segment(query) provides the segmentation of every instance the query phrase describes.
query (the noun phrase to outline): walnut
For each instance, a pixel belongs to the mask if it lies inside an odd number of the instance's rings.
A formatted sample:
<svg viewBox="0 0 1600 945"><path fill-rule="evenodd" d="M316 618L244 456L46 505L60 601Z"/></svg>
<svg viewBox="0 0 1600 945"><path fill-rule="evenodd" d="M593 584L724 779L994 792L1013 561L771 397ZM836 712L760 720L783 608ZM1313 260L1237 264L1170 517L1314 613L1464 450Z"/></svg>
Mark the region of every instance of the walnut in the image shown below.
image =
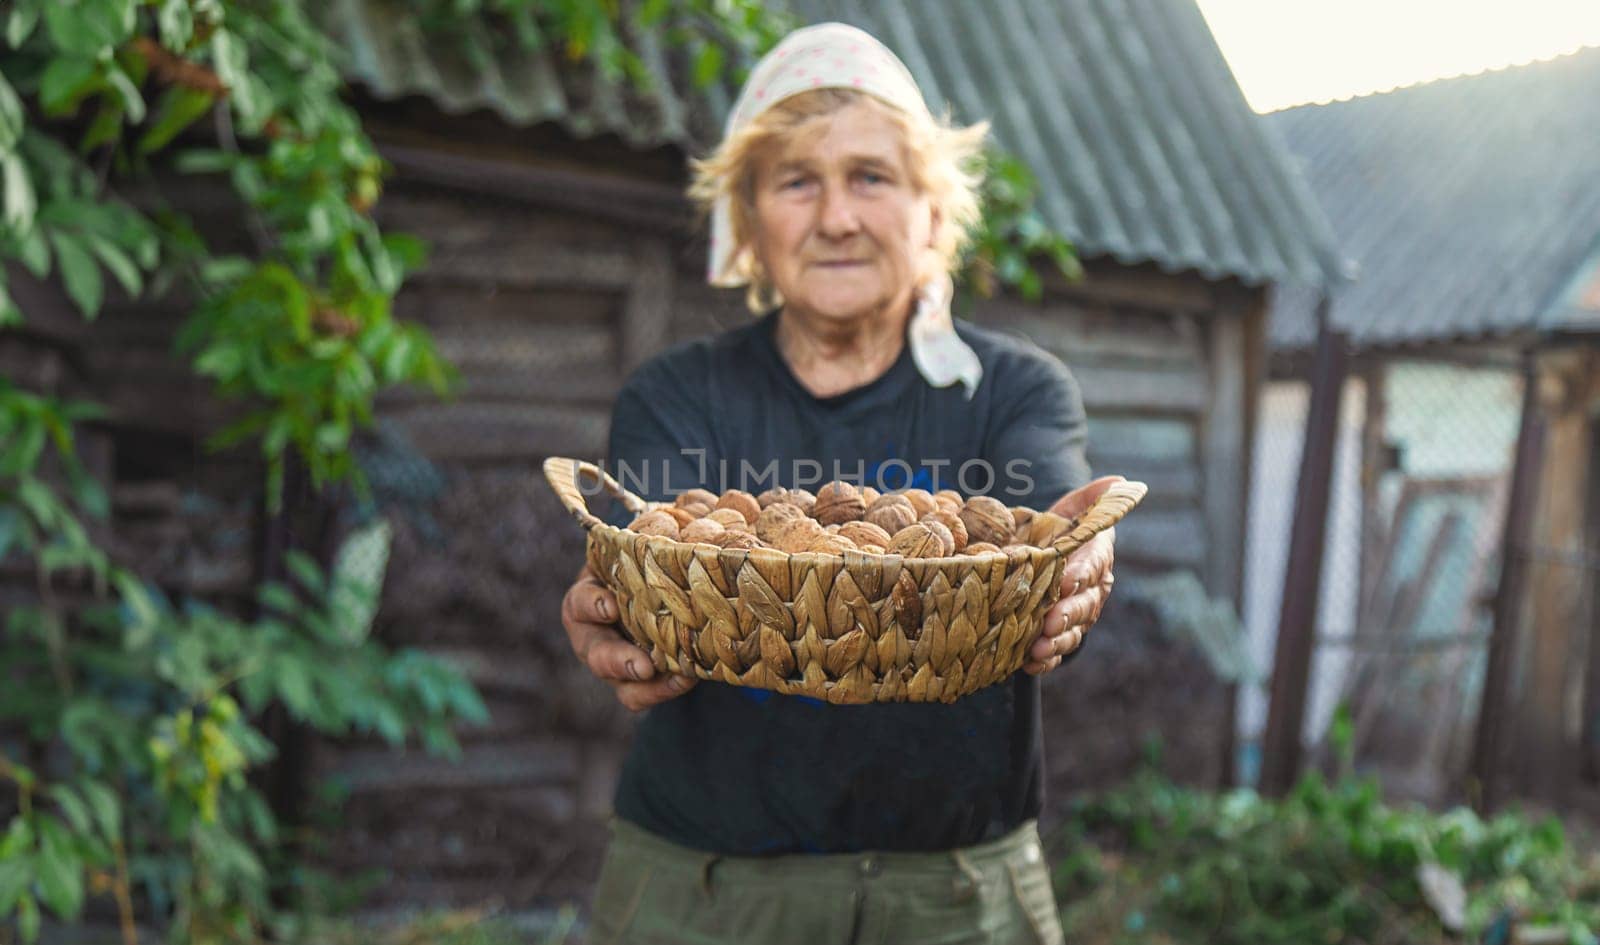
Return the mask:
<svg viewBox="0 0 1600 945"><path fill-rule="evenodd" d="M869 485L862 485L860 489L864 503L869 508L882 496L879 490Z"/></svg>
<svg viewBox="0 0 1600 945"><path fill-rule="evenodd" d="M990 496L980 495L969 499L958 515L967 529L967 533L972 539L997 545L1004 545L1010 541L1015 530L1015 523L1008 507L998 500Z"/></svg>
<svg viewBox="0 0 1600 945"><path fill-rule="evenodd" d="M762 510L775 503L788 501L788 489L781 487L774 487L763 492L756 498Z"/></svg>
<svg viewBox="0 0 1600 945"><path fill-rule="evenodd" d="M901 495L909 501L915 510L918 519L932 511L936 508L936 504L931 494L926 490L918 488L906 489Z"/></svg>
<svg viewBox="0 0 1600 945"><path fill-rule="evenodd" d="M1024 506L1019 506L1011 508L1011 513L1014 525L1014 534L1024 534L1034 518L1038 513L1034 509Z"/></svg>
<svg viewBox="0 0 1600 945"><path fill-rule="evenodd" d="M716 521L724 527L733 527L739 525L747 525L748 521L741 510L730 508L719 508L711 511L703 520Z"/></svg>
<svg viewBox="0 0 1600 945"><path fill-rule="evenodd" d="M711 542L716 536L721 534L726 530L723 524L711 518L696 519L688 525L682 528L678 536L680 541L689 542Z"/></svg>
<svg viewBox="0 0 1600 945"><path fill-rule="evenodd" d="M726 529L710 542L724 548L742 549L746 550L763 547L768 547L751 533L737 530Z"/></svg>
<svg viewBox="0 0 1600 945"><path fill-rule="evenodd" d="M955 540L950 529L936 518L931 516L920 524L925 525L935 533L941 543L942 551L941 556L949 556L955 554L960 550L956 546Z"/></svg>
<svg viewBox="0 0 1600 945"><path fill-rule="evenodd" d="M780 501L762 510L755 524L755 533L763 542L774 543L780 524L805 517L803 512L796 506Z"/></svg>
<svg viewBox="0 0 1600 945"><path fill-rule="evenodd" d="M662 510L647 512L635 519L629 524L628 528L640 534L661 536L675 539L679 538L679 527L677 521L673 516Z"/></svg>
<svg viewBox="0 0 1600 945"><path fill-rule="evenodd" d="M712 505L704 502L691 502L677 507L691 514L696 519L706 517L712 510Z"/></svg>
<svg viewBox="0 0 1600 945"><path fill-rule="evenodd" d="M887 547L891 540L891 533L878 525L867 521L857 521L846 523L839 527L838 534L855 543L858 547L866 544L870 544Z"/></svg>
<svg viewBox="0 0 1600 945"><path fill-rule="evenodd" d="M816 501L816 496L808 490L801 488L788 489L785 501L800 508L804 512L810 516Z"/></svg>
<svg viewBox="0 0 1600 945"><path fill-rule="evenodd" d="M859 546L859 550L864 553L868 553L881 555L886 553L886 546L874 544L864 544Z"/></svg>
<svg viewBox="0 0 1600 945"><path fill-rule="evenodd" d="M693 488L677 495L674 500L674 505L681 508L694 504L704 504L708 510L716 505L718 498L714 493L702 488Z"/></svg>
<svg viewBox="0 0 1600 945"><path fill-rule="evenodd" d="M811 542L804 550L815 553L841 554L847 551L854 551L858 550L854 542L840 535L824 534Z"/></svg>
<svg viewBox="0 0 1600 945"><path fill-rule="evenodd" d="M914 522L894 535L887 549L889 553L914 558L930 558L944 556L944 539L927 524Z"/></svg>
<svg viewBox="0 0 1600 945"><path fill-rule="evenodd" d="M806 550L810 544L826 534L820 525L810 518L802 516L782 522L773 533L771 538L764 539L779 549L791 553L796 553Z"/></svg>
<svg viewBox="0 0 1600 945"><path fill-rule="evenodd" d="M1017 539L1037 547L1045 547L1051 545L1055 540L1068 532L1074 526L1071 520L1051 512L1042 512L1033 517L1026 535L1016 535Z"/></svg>
<svg viewBox="0 0 1600 945"><path fill-rule="evenodd" d="M1001 548L993 544L986 542L972 542L965 547L963 554L970 555L991 554L1000 552Z"/></svg>
<svg viewBox="0 0 1600 945"><path fill-rule="evenodd" d="M868 508L865 517L865 521L874 524L891 536L915 521L920 517L911 501L903 495L889 494L881 497Z"/></svg>
<svg viewBox="0 0 1600 945"><path fill-rule="evenodd" d="M952 537L954 543L952 553L957 553L963 550L969 541L969 533L960 516L943 507L938 508L919 519L922 523L937 522L948 530Z"/></svg>
<svg viewBox="0 0 1600 945"><path fill-rule="evenodd" d="M866 506L859 489L851 483L840 481L833 481L822 487L818 492L811 514L814 518L825 525L860 520L865 512Z"/></svg>
<svg viewBox="0 0 1600 945"><path fill-rule="evenodd" d="M963 499L958 491L951 489L944 489L934 494L933 499L939 506L944 507L953 512L959 514L963 505Z"/></svg>
<svg viewBox="0 0 1600 945"><path fill-rule="evenodd" d="M731 490L717 500L714 506L714 510L732 509L740 513L747 523L753 523L761 512L762 506L758 500L747 492L740 490Z"/></svg>
<svg viewBox="0 0 1600 945"><path fill-rule="evenodd" d="M681 528L698 519L697 516L689 510L673 506L669 506L658 510L673 517L679 526Z"/></svg>

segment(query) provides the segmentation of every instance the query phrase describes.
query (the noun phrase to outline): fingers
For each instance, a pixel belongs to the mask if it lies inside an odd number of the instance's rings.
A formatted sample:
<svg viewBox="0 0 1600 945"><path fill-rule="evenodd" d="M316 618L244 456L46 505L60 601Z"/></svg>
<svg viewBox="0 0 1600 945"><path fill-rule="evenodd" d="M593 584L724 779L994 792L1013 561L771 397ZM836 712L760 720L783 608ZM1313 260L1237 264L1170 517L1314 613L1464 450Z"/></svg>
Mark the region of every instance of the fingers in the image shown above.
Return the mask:
<svg viewBox="0 0 1600 945"><path fill-rule="evenodd" d="M563 620L570 623L611 624L618 619L616 596L586 569L569 589L563 600Z"/></svg>
<svg viewBox="0 0 1600 945"><path fill-rule="evenodd" d="M1058 666L1064 657L1070 654L1081 646L1086 628L1082 627L1074 627L1067 631L1052 637L1042 636L1034 642L1029 652L1029 660L1024 665L1023 670L1034 675L1052 670Z"/></svg>
<svg viewBox="0 0 1600 945"><path fill-rule="evenodd" d="M678 696L692 689L698 682L697 677L673 674L645 682L612 682L618 700L631 711L638 712Z"/></svg>
<svg viewBox="0 0 1600 945"><path fill-rule="evenodd" d="M1042 631L1043 637L1055 637L1072 627L1088 628L1098 620L1114 583L1114 577L1108 574L1101 582L1062 599L1052 606L1046 614Z"/></svg>
<svg viewBox="0 0 1600 945"><path fill-rule="evenodd" d="M1125 481L1125 477L1112 475L1099 478L1062 496L1047 511L1070 518L1079 516L1093 506L1111 485L1117 482Z"/></svg>
<svg viewBox="0 0 1600 945"><path fill-rule="evenodd" d="M1062 596L1067 597L1084 587L1091 586L1102 582L1113 566L1115 555L1115 528L1100 533L1068 556L1064 565L1062 575Z"/></svg>
<svg viewBox="0 0 1600 945"><path fill-rule="evenodd" d="M586 566L563 599L562 618L574 651L590 672L611 686L620 702L631 711L638 712L687 692L699 681L695 677L658 673L647 652L627 640L615 625L618 615L615 597Z"/></svg>

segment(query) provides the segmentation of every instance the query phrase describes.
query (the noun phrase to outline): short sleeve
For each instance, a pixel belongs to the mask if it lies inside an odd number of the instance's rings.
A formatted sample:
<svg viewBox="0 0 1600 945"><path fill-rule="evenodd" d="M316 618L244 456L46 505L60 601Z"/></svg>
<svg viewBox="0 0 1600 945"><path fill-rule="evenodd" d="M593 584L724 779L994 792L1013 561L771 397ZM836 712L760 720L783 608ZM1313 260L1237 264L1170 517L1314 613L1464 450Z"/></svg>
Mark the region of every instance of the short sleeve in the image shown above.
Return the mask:
<svg viewBox="0 0 1600 945"><path fill-rule="evenodd" d="M1048 508L1064 494L1087 483L1092 476L1086 454L1087 420L1079 385L1068 368L1055 357L1037 348L1019 355L1006 376L1008 387L997 404L997 421L991 428L986 447L986 458L996 470L996 497L1012 506L1023 505L1042 511Z"/></svg>
<svg viewBox="0 0 1600 945"><path fill-rule="evenodd" d="M715 446L702 409L697 407L696 393L686 387L681 377L702 377L704 372L684 369L662 359L644 364L628 379L613 405L605 469L633 494L650 501L666 501L688 489L706 487L705 469L716 468ZM610 502L602 519L620 527L632 517L619 503Z"/></svg>

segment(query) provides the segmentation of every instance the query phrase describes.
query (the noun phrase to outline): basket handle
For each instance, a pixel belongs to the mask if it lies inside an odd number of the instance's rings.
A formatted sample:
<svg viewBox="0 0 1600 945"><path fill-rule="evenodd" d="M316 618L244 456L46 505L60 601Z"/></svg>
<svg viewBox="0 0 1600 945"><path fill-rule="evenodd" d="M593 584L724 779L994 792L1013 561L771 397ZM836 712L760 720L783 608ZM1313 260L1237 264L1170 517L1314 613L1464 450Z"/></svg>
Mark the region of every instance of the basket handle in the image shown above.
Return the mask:
<svg viewBox="0 0 1600 945"><path fill-rule="evenodd" d="M646 502L626 489L602 469L592 463L565 457L553 456L544 460L543 469L546 478L560 500L586 530L605 523L588 510L584 492L578 483L580 477L596 480L627 509L636 515L646 510L648 506Z"/></svg>
<svg viewBox="0 0 1600 945"><path fill-rule="evenodd" d="M1053 547L1066 551L1074 550L1086 543L1095 535L1113 526L1128 514L1146 495L1148 487L1144 482L1125 480L1110 485L1088 510L1080 517L1078 525L1052 543Z"/></svg>

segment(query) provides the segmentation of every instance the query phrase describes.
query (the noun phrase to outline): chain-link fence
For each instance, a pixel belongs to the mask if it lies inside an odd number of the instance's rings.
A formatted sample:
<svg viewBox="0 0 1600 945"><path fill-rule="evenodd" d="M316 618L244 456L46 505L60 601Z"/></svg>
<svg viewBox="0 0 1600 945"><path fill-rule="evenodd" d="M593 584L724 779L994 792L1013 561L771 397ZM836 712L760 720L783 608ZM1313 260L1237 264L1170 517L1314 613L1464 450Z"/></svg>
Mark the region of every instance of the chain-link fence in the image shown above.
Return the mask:
<svg viewBox="0 0 1600 945"><path fill-rule="evenodd" d="M1319 744L1340 704L1350 708L1357 764L1382 773L1389 791L1421 798L1436 798L1460 785L1468 765L1492 615L1522 384L1516 369L1387 358L1360 363L1345 383L1335 444L1310 687L1306 693L1304 738ZM1294 511L1310 394L1305 380L1272 381L1264 393L1255 451L1245 618L1256 660L1270 667L1278 634L1289 534ZM1268 709L1264 686L1247 688L1240 696L1241 776L1253 780Z"/></svg>

